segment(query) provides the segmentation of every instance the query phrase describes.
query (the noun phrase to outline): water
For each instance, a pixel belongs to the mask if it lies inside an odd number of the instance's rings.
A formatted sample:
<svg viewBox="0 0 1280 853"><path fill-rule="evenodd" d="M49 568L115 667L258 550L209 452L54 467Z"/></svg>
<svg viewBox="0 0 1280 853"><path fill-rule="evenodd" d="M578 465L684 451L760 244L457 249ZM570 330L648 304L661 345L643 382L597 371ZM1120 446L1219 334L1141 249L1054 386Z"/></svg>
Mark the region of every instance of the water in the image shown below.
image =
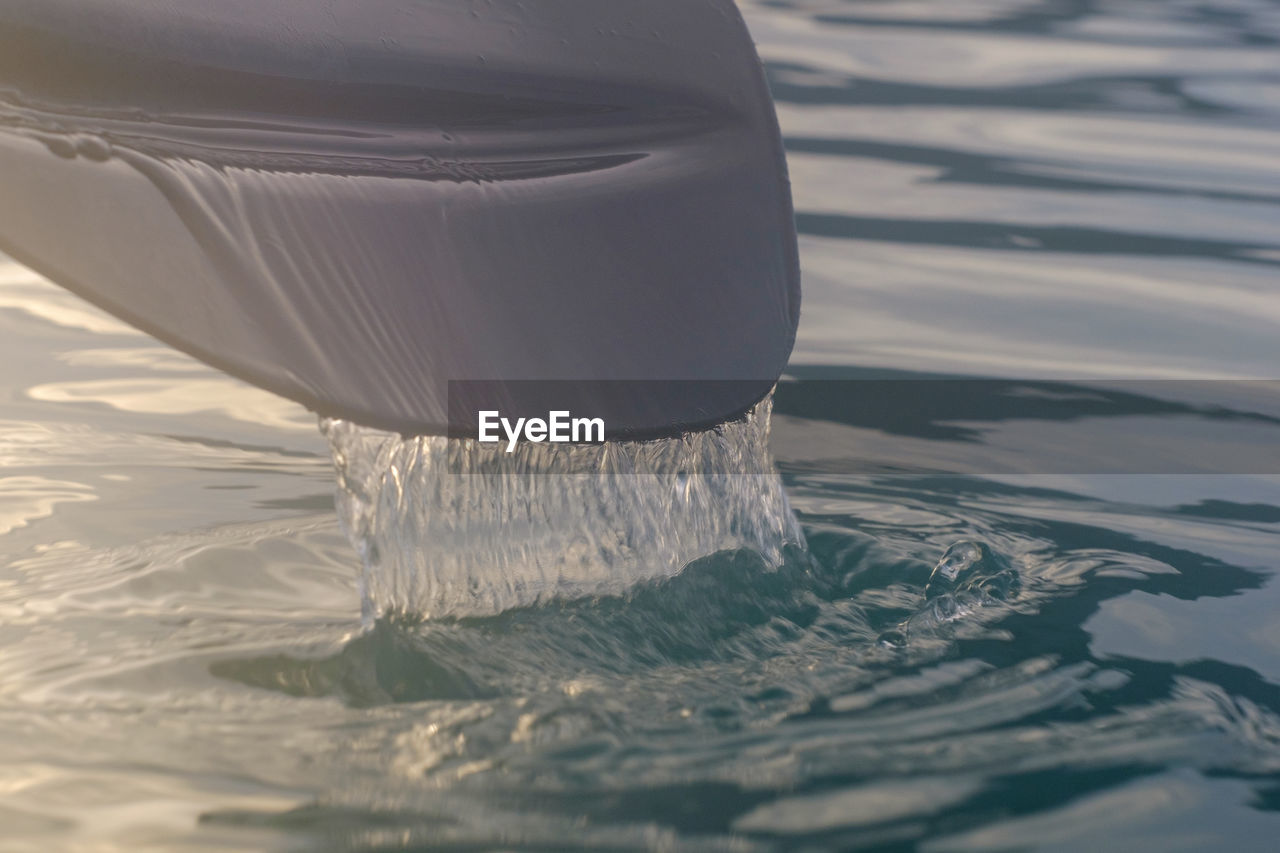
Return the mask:
<svg viewBox="0 0 1280 853"><path fill-rule="evenodd" d="M409 614L421 617L490 614L560 599L623 594L640 581L673 576L695 559L722 551L749 550L774 569L781 564L786 547L803 547L803 534L791 510L780 478L773 472L768 446L771 400L767 398L745 417L711 430L655 441L582 445L522 444L508 453L504 446L431 436L408 438L339 420L321 420L338 470L337 508L341 524L362 560L361 599L366 625L382 615Z"/></svg>
<svg viewBox="0 0 1280 853"><path fill-rule="evenodd" d="M420 620L388 614L362 630L359 560L338 527L330 451L308 413L177 356L11 264L0 277L0 849L911 849L1271 849L1280 805L1280 584L1279 396L1274 378L1280 141L1280 9L1273 3L812 2L744 4L777 92L800 218L806 301L795 358L775 395L770 447L809 550L782 547L779 568L743 550L699 560L674 577L661 565L625 594L541 602L501 613Z"/></svg>

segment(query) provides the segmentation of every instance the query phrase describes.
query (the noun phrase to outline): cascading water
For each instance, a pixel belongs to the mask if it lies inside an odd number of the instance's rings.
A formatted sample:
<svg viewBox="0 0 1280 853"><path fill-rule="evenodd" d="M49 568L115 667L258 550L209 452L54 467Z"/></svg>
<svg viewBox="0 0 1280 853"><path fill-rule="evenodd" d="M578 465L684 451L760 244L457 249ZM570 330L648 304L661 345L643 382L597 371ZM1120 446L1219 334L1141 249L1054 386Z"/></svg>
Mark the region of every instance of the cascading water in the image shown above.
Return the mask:
<svg viewBox="0 0 1280 853"><path fill-rule="evenodd" d="M745 417L712 430L648 442L608 442L599 445L521 444L510 454L501 446L435 436L405 437L334 419L320 421L331 447L338 476L337 505L340 521L363 562L362 595L366 623L385 613L401 612L429 616L493 613L550 599L621 593L639 581L674 575L692 560L723 550L750 549L772 565L781 564L784 547L804 541L769 455L770 398Z"/></svg>

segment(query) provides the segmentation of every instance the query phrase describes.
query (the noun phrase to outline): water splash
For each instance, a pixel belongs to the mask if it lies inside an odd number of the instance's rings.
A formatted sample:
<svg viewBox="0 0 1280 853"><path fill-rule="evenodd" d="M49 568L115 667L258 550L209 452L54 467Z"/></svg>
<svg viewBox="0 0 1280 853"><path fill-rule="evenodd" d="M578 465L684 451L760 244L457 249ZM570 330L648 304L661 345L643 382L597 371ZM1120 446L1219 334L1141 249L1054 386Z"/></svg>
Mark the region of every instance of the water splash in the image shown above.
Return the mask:
<svg viewBox="0 0 1280 853"><path fill-rule="evenodd" d="M994 551L982 542L963 540L950 545L932 570L924 590L924 604L919 610L896 627L881 635L880 644L897 648L905 647L913 638L934 636L947 627L973 616L984 608L997 609L1003 604L1019 596L1022 591L1022 577L1005 556Z"/></svg>
<svg viewBox="0 0 1280 853"><path fill-rule="evenodd" d="M711 430L658 441L585 445L521 444L509 455L499 446L433 436L407 438L336 419L322 419L321 428L330 443L338 476L337 506L342 526L361 557L363 613L367 623L388 612L429 616L485 614L554 599L621 593L639 581L674 575L693 560L722 550L750 549L774 566L781 564L785 546L803 543L803 536L768 454L770 399L765 399L746 417Z"/></svg>

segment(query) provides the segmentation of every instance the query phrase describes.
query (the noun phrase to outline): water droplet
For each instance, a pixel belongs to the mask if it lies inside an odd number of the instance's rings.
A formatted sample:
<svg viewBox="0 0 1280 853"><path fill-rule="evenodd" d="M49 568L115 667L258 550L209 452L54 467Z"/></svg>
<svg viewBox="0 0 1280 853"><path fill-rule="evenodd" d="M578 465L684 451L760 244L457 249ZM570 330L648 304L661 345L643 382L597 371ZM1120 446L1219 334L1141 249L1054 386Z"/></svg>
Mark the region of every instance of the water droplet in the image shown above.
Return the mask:
<svg viewBox="0 0 1280 853"><path fill-rule="evenodd" d="M69 139L64 136L46 136L42 140L50 152L59 157L66 159L74 159L76 156L76 150L74 145Z"/></svg>
<svg viewBox="0 0 1280 853"><path fill-rule="evenodd" d="M982 563L986 555L984 547L978 543L970 541L961 541L948 548L931 573L925 590L926 598L931 599L955 591L972 575L974 567Z"/></svg>
<svg viewBox="0 0 1280 853"><path fill-rule="evenodd" d="M103 162L109 159L111 155L111 146L107 141L99 137L86 135L77 138L75 146L78 154L89 160L97 162Z"/></svg>
<svg viewBox="0 0 1280 853"><path fill-rule="evenodd" d="M905 631L901 628L893 628L882 633L878 638L877 642L880 646L891 649L904 649L907 645L907 637Z"/></svg>
<svg viewBox="0 0 1280 853"><path fill-rule="evenodd" d="M1005 569L976 583L974 587L979 594L984 604L1007 601L1017 596L1021 588L1021 579L1017 572L1011 569Z"/></svg>

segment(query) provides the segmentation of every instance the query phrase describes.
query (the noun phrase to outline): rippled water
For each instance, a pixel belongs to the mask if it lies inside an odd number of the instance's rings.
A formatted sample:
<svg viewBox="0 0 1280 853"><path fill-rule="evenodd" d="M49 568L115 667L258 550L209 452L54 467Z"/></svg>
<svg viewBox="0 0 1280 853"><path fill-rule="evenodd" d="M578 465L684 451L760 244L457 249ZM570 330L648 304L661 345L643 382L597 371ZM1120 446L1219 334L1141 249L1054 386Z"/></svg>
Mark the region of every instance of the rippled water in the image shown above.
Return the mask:
<svg viewBox="0 0 1280 853"><path fill-rule="evenodd" d="M310 414L183 359L14 265L0 265L0 842L1 849L1057 849L1269 849L1280 824L1280 459L1280 394L1275 376L1280 254L1280 6L1272 2L776 2L743 4L771 76L790 155L805 277L805 310L791 370L775 396L772 450L810 549L788 549L778 570L747 552L719 554L612 596L548 602L492 616L360 623L359 561L337 527L330 453Z"/></svg>

